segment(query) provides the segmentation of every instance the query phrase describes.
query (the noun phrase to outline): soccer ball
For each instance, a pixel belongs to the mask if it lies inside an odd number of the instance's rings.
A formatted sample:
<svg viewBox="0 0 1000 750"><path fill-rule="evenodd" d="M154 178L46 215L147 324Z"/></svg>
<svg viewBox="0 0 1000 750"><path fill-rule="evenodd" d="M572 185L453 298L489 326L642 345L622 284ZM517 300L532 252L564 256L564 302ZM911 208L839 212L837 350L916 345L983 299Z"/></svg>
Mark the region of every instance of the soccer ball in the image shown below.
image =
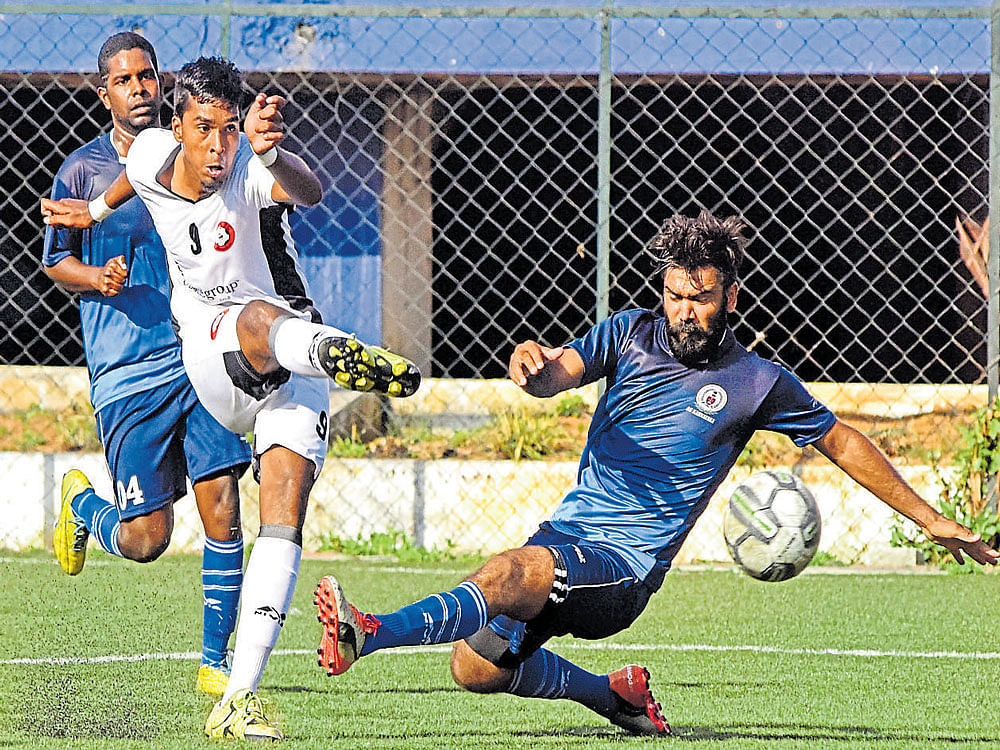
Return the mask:
<svg viewBox="0 0 1000 750"><path fill-rule="evenodd" d="M765 471L754 474L736 488L728 503L723 525L724 535L730 554L746 573L759 580L772 582L788 580L802 571L812 559L819 545L821 521L817 505L809 489L796 476L783 472Z"/></svg>

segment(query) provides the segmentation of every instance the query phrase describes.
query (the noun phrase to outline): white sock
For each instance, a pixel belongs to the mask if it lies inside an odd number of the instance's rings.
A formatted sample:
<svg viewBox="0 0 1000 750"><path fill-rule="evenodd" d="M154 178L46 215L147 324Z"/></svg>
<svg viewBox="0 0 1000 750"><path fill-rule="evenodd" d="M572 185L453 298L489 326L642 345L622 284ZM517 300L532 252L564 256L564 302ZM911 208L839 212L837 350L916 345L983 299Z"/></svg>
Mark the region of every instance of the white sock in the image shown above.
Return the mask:
<svg viewBox="0 0 1000 750"><path fill-rule="evenodd" d="M270 346L275 358L281 366L294 373L308 377L328 377L327 373L315 364L311 356L316 343L323 338L334 336L347 338L351 335L334 327L310 322L296 317L287 317L275 321L269 335Z"/></svg>
<svg viewBox="0 0 1000 750"><path fill-rule="evenodd" d="M237 629L231 674L222 701L228 700L237 692L246 688L256 692L269 656L277 640L289 608L297 579L302 550L300 545L286 539L271 537L258 537L253 547L244 576L240 616Z"/></svg>

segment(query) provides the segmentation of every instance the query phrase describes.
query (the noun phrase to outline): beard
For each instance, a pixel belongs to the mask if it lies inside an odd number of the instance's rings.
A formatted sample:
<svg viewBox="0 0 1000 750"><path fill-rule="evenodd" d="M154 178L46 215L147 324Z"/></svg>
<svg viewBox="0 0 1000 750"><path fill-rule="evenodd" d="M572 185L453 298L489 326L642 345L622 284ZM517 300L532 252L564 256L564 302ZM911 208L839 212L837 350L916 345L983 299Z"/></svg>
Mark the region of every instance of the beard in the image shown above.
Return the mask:
<svg viewBox="0 0 1000 750"><path fill-rule="evenodd" d="M692 368L714 359L728 324L728 312L723 308L709 320L707 330L702 328L697 322L689 321L667 326L667 336L671 351L675 359L686 367Z"/></svg>

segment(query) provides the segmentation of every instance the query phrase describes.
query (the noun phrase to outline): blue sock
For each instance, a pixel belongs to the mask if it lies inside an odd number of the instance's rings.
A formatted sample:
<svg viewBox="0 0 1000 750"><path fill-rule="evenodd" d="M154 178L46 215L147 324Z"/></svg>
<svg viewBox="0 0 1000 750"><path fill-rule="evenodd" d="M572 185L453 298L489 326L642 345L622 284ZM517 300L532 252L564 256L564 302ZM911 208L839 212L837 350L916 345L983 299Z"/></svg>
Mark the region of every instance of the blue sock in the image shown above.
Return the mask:
<svg viewBox="0 0 1000 750"><path fill-rule="evenodd" d="M203 598L203 631L202 664L224 665L229 639L236 625L238 603L243 579L243 556L244 548L242 538L232 541L220 541L206 537L204 546L202 570Z"/></svg>
<svg viewBox="0 0 1000 750"><path fill-rule="evenodd" d="M466 638L485 626L488 620L486 602L480 589L474 582L466 581L450 591L432 595L389 614L375 616L381 622L375 634L366 637L360 655L366 655L379 649L408 645L421 645L452 642Z"/></svg>
<svg viewBox="0 0 1000 750"><path fill-rule="evenodd" d="M549 699L567 699L575 701L603 716L610 716L619 708L607 675L594 675L554 653L545 649L539 649L516 669L512 681L506 692L519 696Z"/></svg>
<svg viewBox="0 0 1000 750"><path fill-rule="evenodd" d="M117 537L120 525L120 521L115 504L107 501L97 495L92 489L89 488L72 499L70 503L72 509L77 516L83 520L85 526L98 542L102 549L115 556L122 557L118 544Z"/></svg>

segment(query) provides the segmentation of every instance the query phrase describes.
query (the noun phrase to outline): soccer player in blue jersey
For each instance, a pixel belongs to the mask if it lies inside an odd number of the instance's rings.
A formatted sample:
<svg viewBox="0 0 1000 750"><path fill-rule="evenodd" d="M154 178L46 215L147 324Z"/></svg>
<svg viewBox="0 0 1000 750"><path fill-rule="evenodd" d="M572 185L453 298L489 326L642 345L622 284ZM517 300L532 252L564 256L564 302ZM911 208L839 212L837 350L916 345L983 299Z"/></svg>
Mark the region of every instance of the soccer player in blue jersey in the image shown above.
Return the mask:
<svg viewBox="0 0 1000 750"><path fill-rule="evenodd" d="M110 554L141 562L154 561L167 548L173 530L173 502L186 494L185 476L190 476L205 532L202 573L204 596L202 660L196 684L204 692L221 695L227 682L226 650L235 626L244 556L237 481L251 460L247 441L222 427L200 404L182 366L180 348L170 320L168 276L164 248L143 203L135 198L106 221L86 231L46 229L42 267L62 288L79 293L83 336L96 422L113 482L117 503L97 496L85 475L74 469L63 478L61 510L53 539L59 565L71 576L82 570L90 534ZM161 95L155 51L146 39L129 31L111 36L98 53L98 69L103 82L97 93L111 115L112 129L71 153L56 176L51 198L91 199L103 192L121 172L134 137L145 128L160 126Z"/></svg>
<svg viewBox="0 0 1000 750"><path fill-rule="evenodd" d="M577 701L633 734L666 735L670 730L649 689L649 672L635 664L606 675L595 675L542 647L550 637L568 634L598 640L628 628L660 586L676 552L756 429L785 433L799 446L812 445L889 506L916 522L930 539L948 548L960 563L965 553L980 564L997 564L999 554L966 528L940 515L914 493L870 440L838 419L782 367L749 352L736 341L727 319L736 309L739 265L745 244L739 219L719 220L705 212L696 219L675 216L667 221L648 247L658 256L662 275L662 310L628 310L612 315L564 347L545 347L531 340L518 345L510 358L509 377L529 394L543 398L605 377L607 388L596 409L580 463L578 483L525 546L496 555L458 586L382 616L358 612L332 575L322 579L315 594L323 629L319 661L332 675L346 671L356 659L383 648L455 641L450 669L456 682L470 691Z"/></svg>

